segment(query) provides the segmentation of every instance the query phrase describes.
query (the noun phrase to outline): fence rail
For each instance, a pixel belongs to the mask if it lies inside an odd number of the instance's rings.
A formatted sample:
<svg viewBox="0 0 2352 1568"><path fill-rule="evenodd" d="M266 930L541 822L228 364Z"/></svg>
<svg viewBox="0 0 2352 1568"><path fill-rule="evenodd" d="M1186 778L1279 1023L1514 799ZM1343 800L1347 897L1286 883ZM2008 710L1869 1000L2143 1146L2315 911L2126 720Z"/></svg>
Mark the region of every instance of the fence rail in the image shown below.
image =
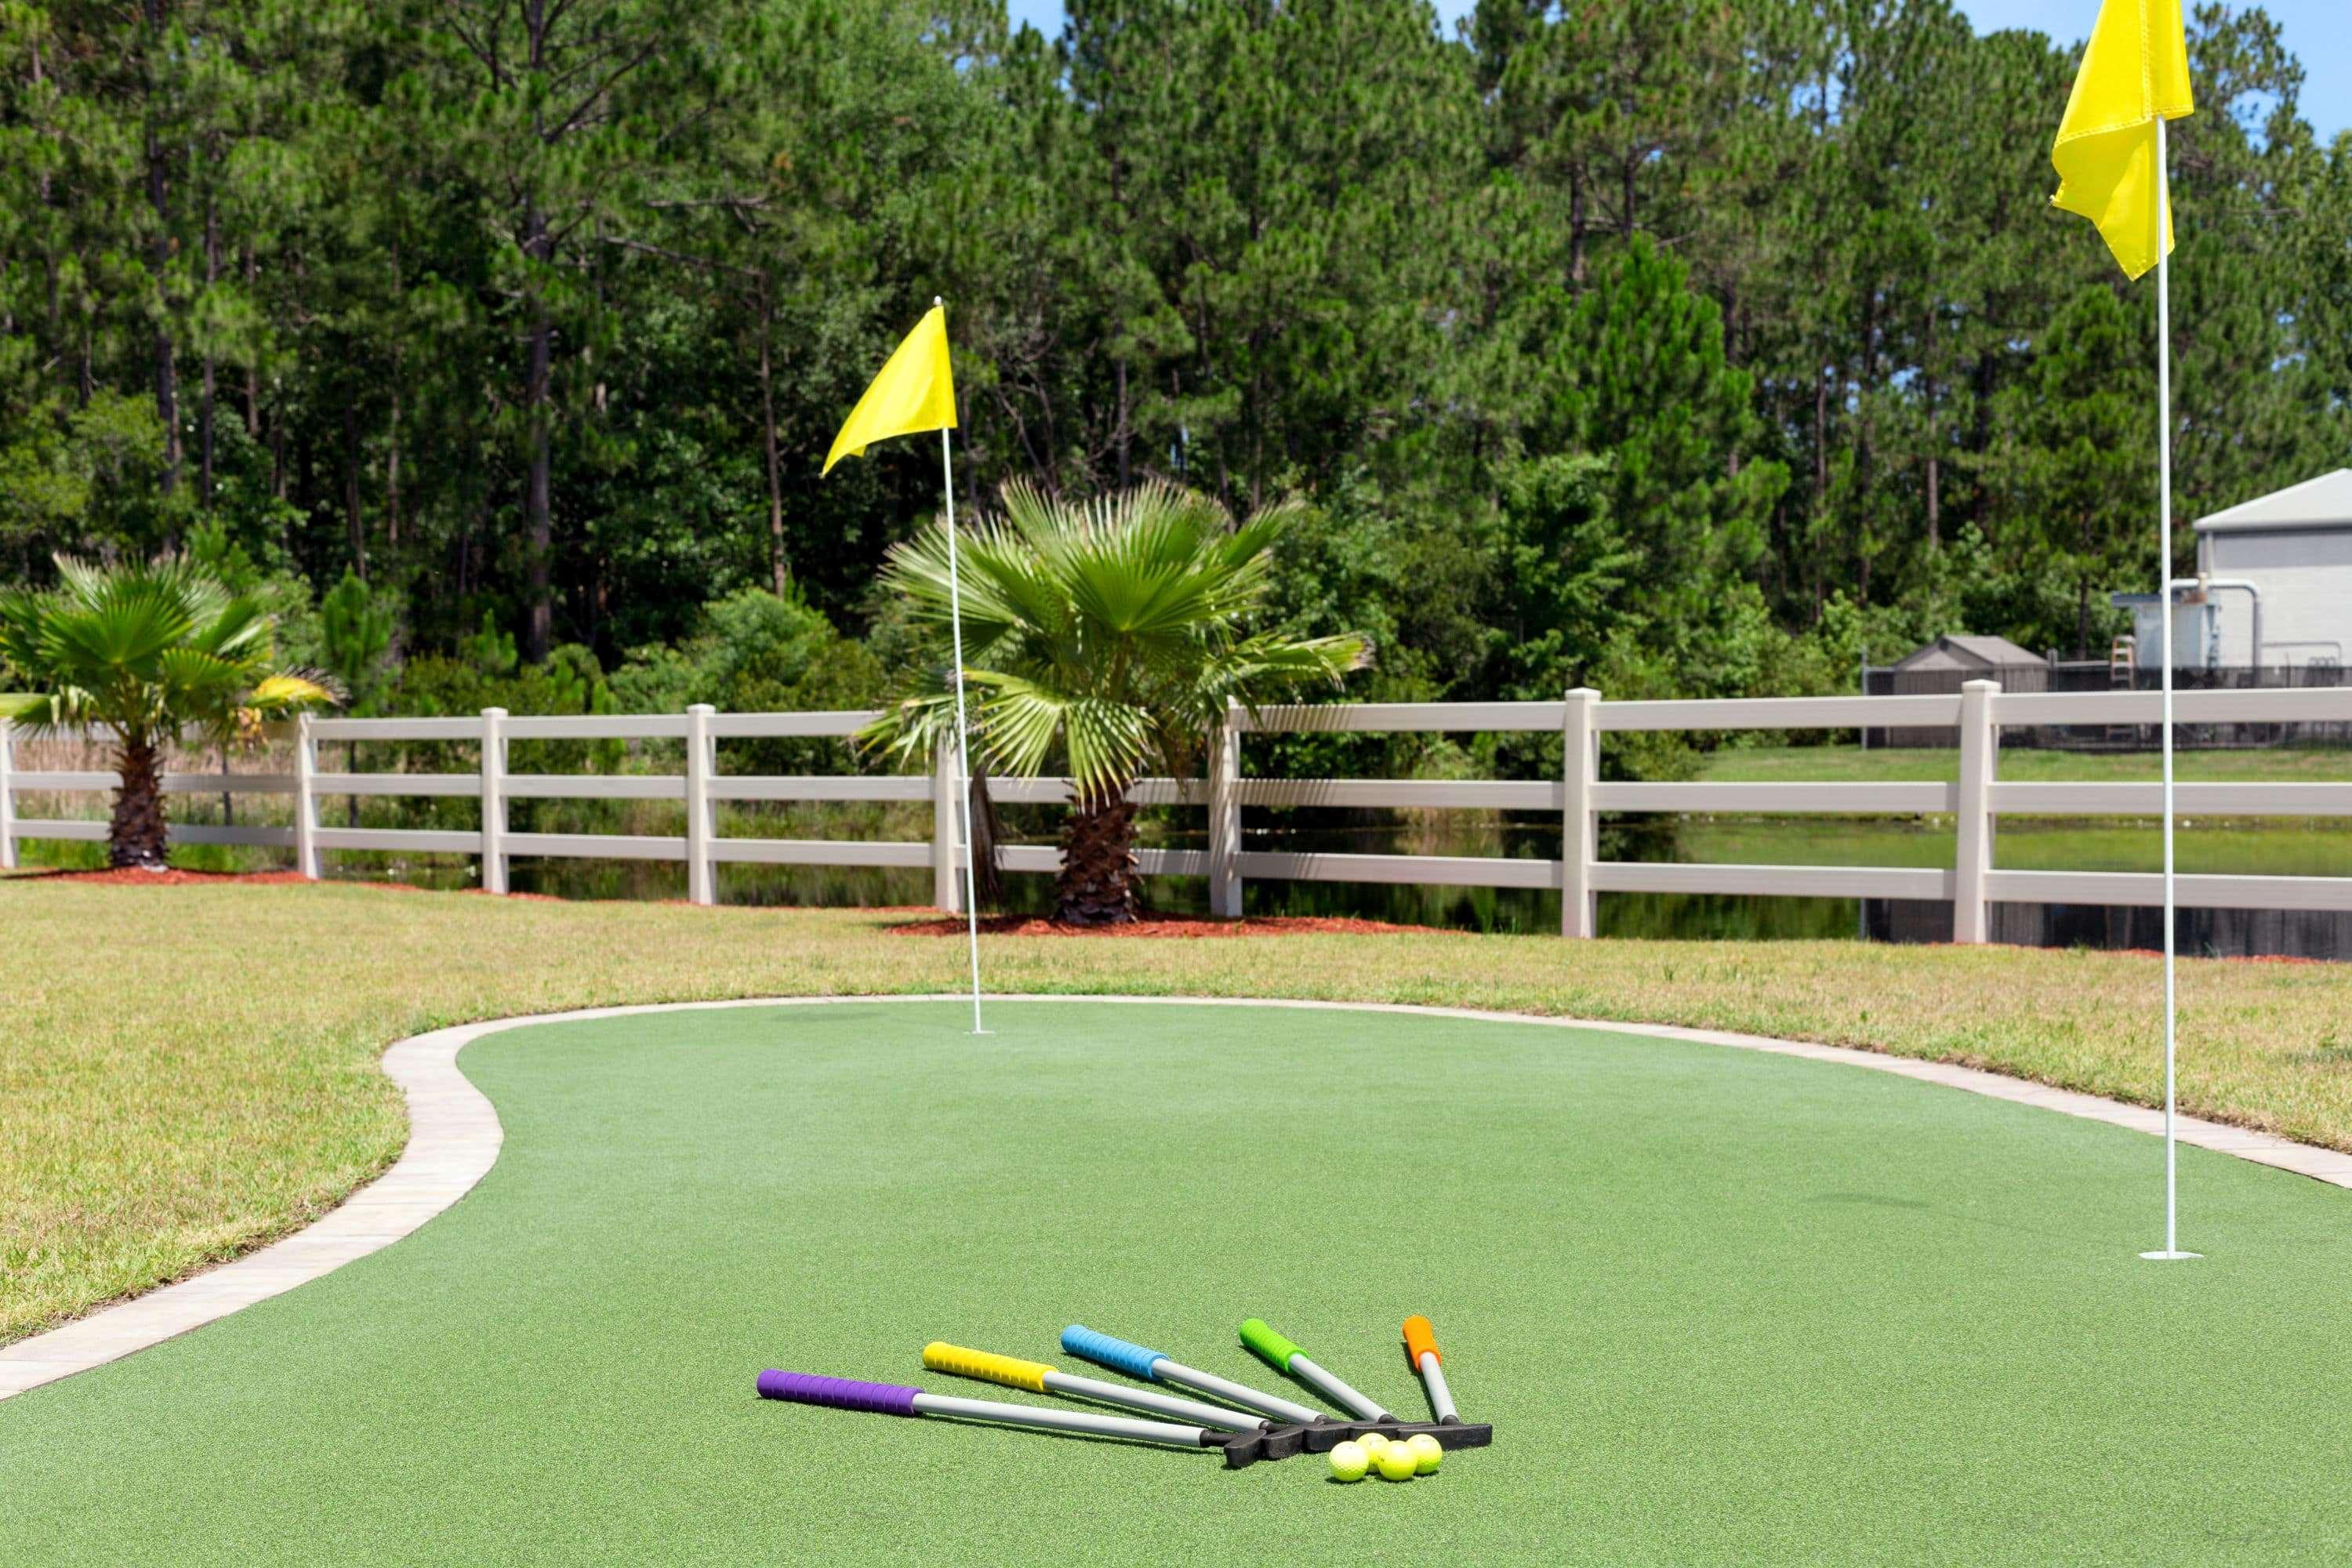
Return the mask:
<svg viewBox="0 0 2352 1568"><path fill-rule="evenodd" d="M1993 869L1991 847L2000 815L2157 815L2159 784L2000 782L1996 764L2004 727L2155 723L2160 698L2147 692L2007 693L1977 680L1950 694L1607 703L1587 689L1557 702L1234 707L1212 741L1206 778L1142 778L1130 793L1137 804L1206 809L1209 847L1138 851L1145 875L1206 877L1214 912L1236 917L1248 879L1286 879L1559 890L1564 936L1593 935L1599 893L1684 893L1951 900L1955 942L1986 941L1990 902L2152 906L2162 900L2157 874ZM963 861L954 800L955 758L942 752L926 776L720 774L715 750L719 740L848 737L873 720L873 711L722 715L700 705L678 715L514 717L494 709L472 718L304 720L297 730L293 773L173 773L162 781L170 794L292 796L292 826L174 825L175 842L290 847L303 874L317 877L325 855L360 850L478 855L486 889L504 892L512 858L553 857L685 861L693 900L715 902L715 867L729 864L930 868L938 905L959 909ZM1960 737L1958 782L1664 783L1601 781L1598 737L1611 731L1945 727ZM1953 815L1958 827L1955 864L1941 868L1655 863L1601 861L1595 827L1601 813ZM1538 781L1243 778L1239 765L1245 737L1281 732L1559 731L1564 742L1561 776ZM1315 806L1559 812L1563 854L1555 859L1244 850L1242 809ZM717 832L719 802L927 802L933 807L929 839L895 842L732 837ZM7 729L0 725L0 866L13 867L24 839L104 840L104 822L18 818L16 795L109 791L119 782L110 771L16 771ZM681 802L687 831L674 836L510 831L507 803L520 798ZM686 763L677 774L510 773L507 749L516 741L683 741ZM2352 687L2179 692L2176 716L2183 722L2352 722ZM2352 877L2180 876L2175 889L2182 907L2352 911ZM2352 784L2180 784L2175 804L2180 813L2352 817ZM326 796L444 796L478 799L481 826L458 830L327 827L318 818ZM480 751L476 771L443 773L320 772L320 742L473 742ZM990 790L1003 803L1052 805L1072 798L1067 779L997 779ZM1019 875L1057 872L1058 849L1015 845L999 849L1001 869Z"/></svg>

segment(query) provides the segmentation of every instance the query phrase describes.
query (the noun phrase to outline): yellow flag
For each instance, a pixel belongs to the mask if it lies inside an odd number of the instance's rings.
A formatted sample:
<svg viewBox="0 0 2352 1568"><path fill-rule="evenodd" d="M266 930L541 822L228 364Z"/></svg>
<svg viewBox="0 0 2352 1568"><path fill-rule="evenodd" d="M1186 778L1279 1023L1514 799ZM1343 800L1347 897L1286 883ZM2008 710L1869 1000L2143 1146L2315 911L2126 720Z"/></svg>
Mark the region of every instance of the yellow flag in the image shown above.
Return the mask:
<svg viewBox="0 0 2352 1568"><path fill-rule="evenodd" d="M957 422L943 305L935 304L896 350L849 415L832 447L823 471L826 473L845 456L862 456L870 443L901 435L956 427Z"/></svg>
<svg viewBox="0 0 2352 1568"><path fill-rule="evenodd" d="M2180 0L2103 0L2051 156L2061 181L2054 205L2092 219L2126 275L2137 279L2173 247L2168 199L2160 202L2165 173L2157 165L2156 121L2187 117L2193 110Z"/></svg>

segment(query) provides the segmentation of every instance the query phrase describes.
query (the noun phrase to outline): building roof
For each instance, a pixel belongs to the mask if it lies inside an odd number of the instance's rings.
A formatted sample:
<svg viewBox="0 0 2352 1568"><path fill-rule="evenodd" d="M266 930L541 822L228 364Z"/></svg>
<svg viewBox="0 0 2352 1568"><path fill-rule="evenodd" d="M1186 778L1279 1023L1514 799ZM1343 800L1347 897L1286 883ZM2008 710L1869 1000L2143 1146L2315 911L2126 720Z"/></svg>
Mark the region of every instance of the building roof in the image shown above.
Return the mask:
<svg viewBox="0 0 2352 1568"><path fill-rule="evenodd" d="M2045 665L2046 659L2002 637L1960 634L1944 636L1913 652L1892 668L1904 670L1945 669L1979 669L1993 666Z"/></svg>
<svg viewBox="0 0 2352 1568"><path fill-rule="evenodd" d="M2194 526L2200 533L2324 528L2352 528L2352 468L2341 468L2198 520Z"/></svg>
<svg viewBox="0 0 2352 1568"><path fill-rule="evenodd" d="M1988 665L2045 664L2045 658L2000 637L1958 634L1938 637L1938 643L1962 656Z"/></svg>

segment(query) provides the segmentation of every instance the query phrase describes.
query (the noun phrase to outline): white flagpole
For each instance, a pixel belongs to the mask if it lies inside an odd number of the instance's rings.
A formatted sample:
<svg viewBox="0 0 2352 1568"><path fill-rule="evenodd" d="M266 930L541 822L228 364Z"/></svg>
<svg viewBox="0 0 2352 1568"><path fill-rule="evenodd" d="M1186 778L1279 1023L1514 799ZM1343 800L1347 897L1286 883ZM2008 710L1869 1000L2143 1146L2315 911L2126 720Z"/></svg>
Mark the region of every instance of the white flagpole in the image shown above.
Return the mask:
<svg viewBox="0 0 2352 1568"><path fill-rule="evenodd" d="M977 931L977 915L969 733L965 701L963 646L961 638L960 588L952 489L951 451L949 428L941 426L941 437L950 586L950 601L958 732L956 783L961 798L968 934L975 1036L988 1034L982 1024Z"/></svg>
<svg viewBox="0 0 2352 1568"><path fill-rule="evenodd" d="M2173 626L2170 546L2170 524L2172 480L2169 379L2168 249L2164 243L2169 219L2168 176L2166 121L2159 113L2156 122L2158 257L2158 268L2159 433L2159 591L2161 716L2160 730L2162 795L2164 1114L2165 1171L2165 1240L2163 1249L2140 1254L2152 1260L2189 1259L2200 1255L2179 1250L2177 1230L2176 1059L2176 966Z"/></svg>
<svg viewBox="0 0 2352 1568"><path fill-rule="evenodd" d="M975 1036L988 1033L981 1023L981 899L974 889L980 883L972 864L978 858L971 847L971 725L964 718L964 589L955 574L955 459L948 447L948 427L939 429L939 465L948 490L948 626L955 637L955 794L964 796L964 934L971 944L971 1031Z"/></svg>

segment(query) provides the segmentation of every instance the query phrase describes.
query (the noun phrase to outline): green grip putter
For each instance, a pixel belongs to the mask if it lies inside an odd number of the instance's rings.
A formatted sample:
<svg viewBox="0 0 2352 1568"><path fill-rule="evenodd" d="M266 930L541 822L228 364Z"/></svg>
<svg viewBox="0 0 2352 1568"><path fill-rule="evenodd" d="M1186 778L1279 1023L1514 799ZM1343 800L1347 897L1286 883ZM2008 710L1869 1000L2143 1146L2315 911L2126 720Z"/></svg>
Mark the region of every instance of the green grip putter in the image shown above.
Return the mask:
<svg viewBox="0 0 2352 1568"><path fill-rule="evenodd" d="M1237 1331L1244 1344L1279 1371L1289 1373L1293 1358L1300 1354L1299 1348L1260 1319L1253 1318L1243 1322Z"/></svg>
<svg viewBox="0 0 2352 1568"><path fill-rule="evenodd" d="M1308 1385L1328 1399L1366 1421L1394 1421L1395 1417L1373 1401L1315 1363L1299 1347L1258 1318L1244 1321L1237 1331L1244 1344L1273 1366Z"/></svg>

